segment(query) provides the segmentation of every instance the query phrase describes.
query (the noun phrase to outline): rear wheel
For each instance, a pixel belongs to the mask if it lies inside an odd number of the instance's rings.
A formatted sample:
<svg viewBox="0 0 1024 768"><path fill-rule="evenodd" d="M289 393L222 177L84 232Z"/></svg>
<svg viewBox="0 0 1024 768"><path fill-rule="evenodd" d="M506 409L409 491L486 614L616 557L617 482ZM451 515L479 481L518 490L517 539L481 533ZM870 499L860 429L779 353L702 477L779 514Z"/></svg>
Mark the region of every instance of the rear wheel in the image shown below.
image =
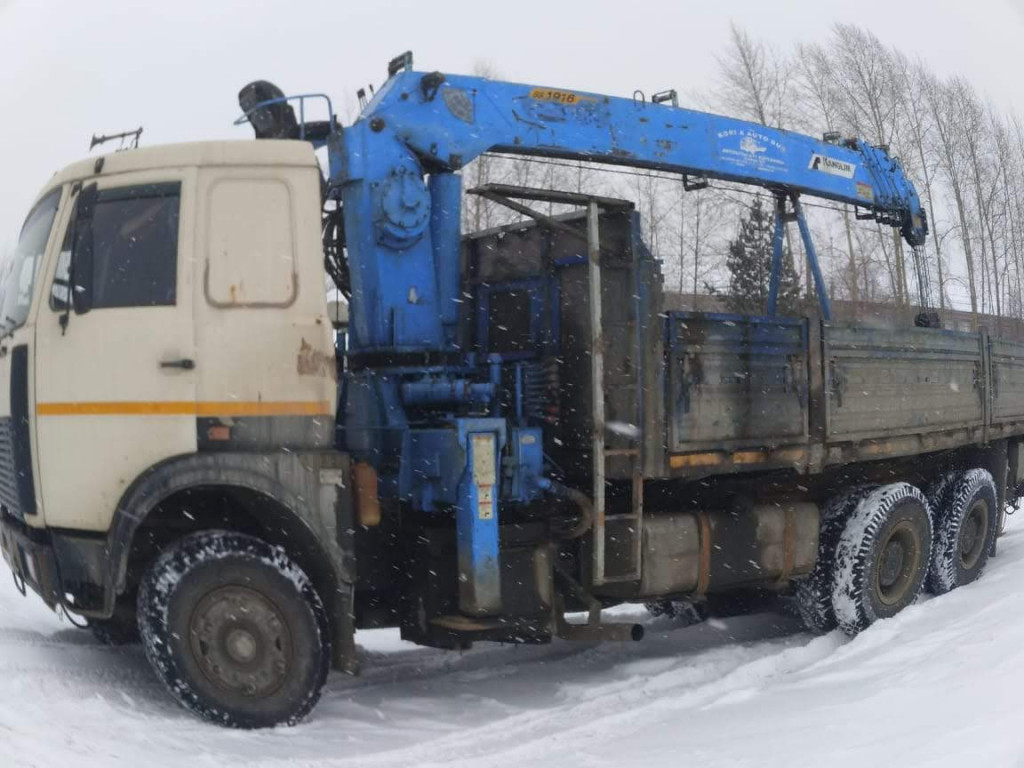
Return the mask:
<svg viewBox="0 0 1024 768"><path fill-rule="evenodd" d="M935 510L935 539L928 581L929 590L937 594L941 594L973 581L983 572L998 532L999 518L995 483L989 471L978 468L956 475L940 499Z"/></svg>
<svg viewBox="0 0 1024 768"><path fill-rule="evenodd" d="M845 524L837 546L832 601L838 624L847 634L856 634L877 620L893 616L915 600L921 589L928 571L932 544L931 518L927 501L921 491L906 483L895 483L878 488L860 501Z"/></svg>
<svg viewBox="0 0 1024 768"><path fill-rule="evenodd" d="M146 572L139 592L138 615L145 652L158 675L178 701L204 718L230 727L255 728L296 723L314 707L327 675L330 656L325 612L320 600L304 573L279 549L251 536L216 531L192 534L171 545Z"/></svg>
<svg viewBox="0 0 1024 768"><path fill-rule="evenodd" d="M796 606L807 630L816 634L823 634L837 628L837 622L832 601L836 548L847 520L858 504L874 490L875 486L864 486L851 489L830 499L824 508L819 529L819 541L818 554L813 569L807 577L795 583Z"/></svg>

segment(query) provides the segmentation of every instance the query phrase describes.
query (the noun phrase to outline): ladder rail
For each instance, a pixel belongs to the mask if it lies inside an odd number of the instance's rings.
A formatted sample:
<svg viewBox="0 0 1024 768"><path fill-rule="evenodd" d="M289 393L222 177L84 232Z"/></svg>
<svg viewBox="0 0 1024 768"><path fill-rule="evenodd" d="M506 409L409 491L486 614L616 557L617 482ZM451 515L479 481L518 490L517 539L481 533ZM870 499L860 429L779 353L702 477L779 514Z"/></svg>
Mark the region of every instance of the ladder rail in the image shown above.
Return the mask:
<svg viewBox="0 0 1024 768"><path fill-rule="evenodd" d="M590 345L591 358L592 438L593 488L593 580L595 584L605 584L605 534L606 468L605 445L604 352L601 283L599 216L600 211L596 200L590 200L587 209L587 231Z"/></svg>
<svg viewBox="0 0 1024 768"><path fill-rule="evenodd" d="M592 580L595 586L611 582L634 581L641 579L643 508L643 432L631 438L635 444L627 448L606 448L607 406L605 396L604 323L602 301L602 278L599 218L601 209L597 200L590 200L587 210L587 258L591 365L592 455L593 473ZM607 515L607 461L613 457L628 458L631 469L631 512ZM607 526L608 522L630 525L631 568L617 567L613 576L607 570ZM634 280L634 299L631 303L634 340L637 350L642 350L643 334L640 301L641 291L637 247L635 242L632 246L632 269ZM641 431L644 425L643 394L643 365L637 365L633 384L626 385L635 392L634 426Z"/></svg>

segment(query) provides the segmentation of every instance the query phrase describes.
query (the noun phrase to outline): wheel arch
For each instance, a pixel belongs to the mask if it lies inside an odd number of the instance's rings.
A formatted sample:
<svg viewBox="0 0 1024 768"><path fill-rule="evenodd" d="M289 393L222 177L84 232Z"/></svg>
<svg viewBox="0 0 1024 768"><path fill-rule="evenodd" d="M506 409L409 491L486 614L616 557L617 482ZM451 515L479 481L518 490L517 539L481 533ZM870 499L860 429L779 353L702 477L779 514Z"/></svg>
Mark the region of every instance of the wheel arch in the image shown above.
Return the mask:
<svg viewBox="0 0 1024 768"><path fill-rule="evenodd" d="M346 563L341 545L325 540L332 527L325 528L322 512L287 481L295 475L282 466L278 454L190 454L165 460L147 470L126 490L117 506L108 534L108 547L110 571L108 605L112 608L117 595L129 589L129 573L133 557L145 552L147 544L141 537L142 532L164 524L163 541L159 535L151 545L153 550L191 532L227 522L226 527L255 534L272 544L281 546L307 574L326 606L334 606L341 582L350 581L351 564ZM190 500L201 511L189 521L160 519L173 514L175 500ZM203 507L218 498L229 499L234 505L232 509L218 510L219 516L213 519ZM293 465L299 458L289 453L284 459Z"/></svg>

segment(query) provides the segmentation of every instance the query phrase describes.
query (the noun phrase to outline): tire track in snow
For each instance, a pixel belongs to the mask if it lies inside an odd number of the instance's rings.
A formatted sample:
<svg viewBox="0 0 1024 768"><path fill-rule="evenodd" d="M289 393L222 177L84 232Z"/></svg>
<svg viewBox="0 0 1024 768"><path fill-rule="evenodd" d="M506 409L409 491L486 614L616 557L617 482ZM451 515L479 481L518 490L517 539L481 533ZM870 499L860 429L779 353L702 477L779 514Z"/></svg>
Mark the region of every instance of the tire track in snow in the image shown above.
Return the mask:
<svg viewBox="0 0 1024 768"><path fill-rule="evenodd" d="M713 704L719 698L817 663L844 642L838 635L807 641L807 634L794 637L738 645L730 644L696 653L676 652L670 669L649 676L643 673L596 686L586 686L586 700L568 697L555 707L522 712L412 746L326 763L338 766L371 766L416 764L422 768L435 765L456 765L462 762L487 765L508 765L539 764L556 750L563 753L577 745L592 746L603 737L620 739L627 735L630 727L648 724L652 715ZM608 665L629 666L637 660L620 647L604 659ZM571 680L571 670L560 672Z"/></svg>

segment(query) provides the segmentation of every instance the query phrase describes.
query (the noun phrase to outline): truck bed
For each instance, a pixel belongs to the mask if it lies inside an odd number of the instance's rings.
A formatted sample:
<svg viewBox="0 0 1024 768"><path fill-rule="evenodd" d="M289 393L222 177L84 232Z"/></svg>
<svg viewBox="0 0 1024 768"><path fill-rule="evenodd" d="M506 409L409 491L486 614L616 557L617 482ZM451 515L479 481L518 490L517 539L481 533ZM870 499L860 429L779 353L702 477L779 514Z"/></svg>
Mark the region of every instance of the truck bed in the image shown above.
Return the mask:
<svg viewBox="0 0 1024 768"><path fill-rule="evenodd" d="M595 420L591 395L592 355L585 241L565 229L583 230L583 214L558 216L562 229L553 232L530 221L472 235L464 241L465 256L479 304L465 316L467 346L521 365L526 386L525 411L547 417L545 452L577 484L589 485L595 422L604 420L608 479L628 480L634 470L627 456L640 445L644 479L672 478L775 469L815 473L837 465L946 450L1024 433L1024 344L991 337L985 329L972 333L936 329L828 322L817 318L759 317L664 310L660 265L643 244L636 212L625 209L600 214L601 341L605 413Z"/></svg>
<svg viewBox="0 0 1024 768"><path fill-rule="evenodd" d="M673 476L792 466L809 473L830 465L937 451L1024 433L1024 344L991 337L984 328L975 333L919 328L886 328L813 320L676 312L666 316L668 377L665 415L668 423L667 470Z"/></svg>

